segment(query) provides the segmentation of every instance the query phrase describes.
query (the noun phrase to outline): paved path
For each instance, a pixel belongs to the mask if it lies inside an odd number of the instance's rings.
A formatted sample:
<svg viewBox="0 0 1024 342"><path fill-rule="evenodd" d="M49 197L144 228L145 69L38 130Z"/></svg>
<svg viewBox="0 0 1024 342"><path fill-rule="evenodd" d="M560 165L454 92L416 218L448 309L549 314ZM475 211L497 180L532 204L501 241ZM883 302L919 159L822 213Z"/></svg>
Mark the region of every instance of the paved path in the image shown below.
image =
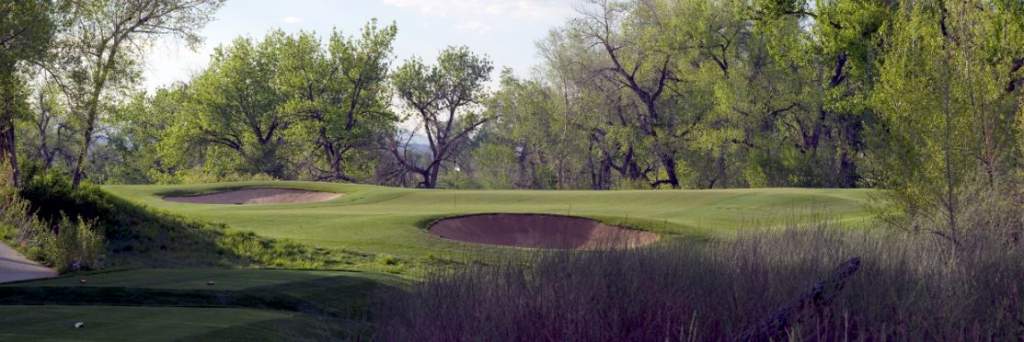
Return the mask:
<svg viewBox="0 0 1024 342"><path fill-rule="evenodd" d="M0 283L54 277L58 275L56 271L29 260L15 250L0 241Z"/></svg>

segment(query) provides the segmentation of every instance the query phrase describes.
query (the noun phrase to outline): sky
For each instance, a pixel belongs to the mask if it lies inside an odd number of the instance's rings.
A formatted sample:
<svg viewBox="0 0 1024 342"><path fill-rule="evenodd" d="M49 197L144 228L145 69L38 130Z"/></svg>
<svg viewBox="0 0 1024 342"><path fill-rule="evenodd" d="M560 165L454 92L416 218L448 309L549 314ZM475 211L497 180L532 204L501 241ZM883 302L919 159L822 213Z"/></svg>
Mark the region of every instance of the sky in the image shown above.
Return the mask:
<svg viewBox="0 0 1024 342"><path fill-rule="evenodd" d="M314 31L326 38L335 27L347 35L357 35L361 27L375 17L381 25L393 22L399 27L394 49L398 63L412 56L418 56L429 62L445 47L451 45L465 45L475 52L487 55L494 63L497 71L504 67L512 67L519 75L526 75L539 60L535 43L545 37L550 30L563 24L574 14L580 0L230 0L216 13L216 18L203 29L204 43L193 52L184 42L169 38L163 38L156 42L147 55L144 86L150 90L178 81L186 81L205 67L214 48L229 43L238 36L260 39L270 30L279 28L287 32Z"/></svg>

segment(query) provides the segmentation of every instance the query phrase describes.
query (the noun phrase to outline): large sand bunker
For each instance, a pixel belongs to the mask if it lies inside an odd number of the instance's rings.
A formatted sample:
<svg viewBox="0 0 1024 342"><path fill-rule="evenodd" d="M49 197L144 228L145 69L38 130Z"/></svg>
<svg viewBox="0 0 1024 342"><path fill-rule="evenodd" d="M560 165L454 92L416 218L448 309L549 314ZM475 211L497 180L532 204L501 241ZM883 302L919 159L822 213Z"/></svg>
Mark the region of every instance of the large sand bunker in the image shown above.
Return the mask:
<svg viewBox="0 0 1024 342"><path fill-rule="evenodd" d="M206 204L269 204L292 203L306 203L328 201L339 197L342 194L324 192L290 189L258 188L218 192L209 194L189 196L172 196L164 197L165 200L176 202Z"/></svg>
<svg viewBox="0 0 1024 342"><path fill-rule="evenodd" d="M641 246L655 242L658 238L655 233L621 228L584 218L556 215L534 214L478 214L444 219L436 222L428 228L430 232L442 238L466 242L536 248L571 249L587 250L625 248Z"/></svg>

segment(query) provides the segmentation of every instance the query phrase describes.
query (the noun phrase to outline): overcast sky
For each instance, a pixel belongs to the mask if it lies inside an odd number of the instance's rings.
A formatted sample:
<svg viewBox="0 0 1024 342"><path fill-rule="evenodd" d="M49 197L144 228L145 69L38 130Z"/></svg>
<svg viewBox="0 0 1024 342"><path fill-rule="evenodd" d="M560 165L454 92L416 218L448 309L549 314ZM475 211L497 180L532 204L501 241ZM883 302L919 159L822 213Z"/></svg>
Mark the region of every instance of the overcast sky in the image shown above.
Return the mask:
<svg viewBox="0 0 1024 342"><path fill-rule="evenodd" d="M572 15L580 0L229 0L202 32L206 42L194 53L182 42L169 39L158 41L147 57L145 88L151 89L177 81L185 81L205 66L214 47L227 43L239 36L262 38L269 30L280 28L288 32L303 30L315 31L325 38L334 27L349 35L358 34L360 28L373 17L383 24L396 22L399 30L394 49L399 62L415 54L429 61L434 58L440 50L449 45L466 45L476 52L488 55L494 62L498 70L505 66L511 67L524 76L538 60L535 42L545 37L549 30L562 24Z"/></svg>

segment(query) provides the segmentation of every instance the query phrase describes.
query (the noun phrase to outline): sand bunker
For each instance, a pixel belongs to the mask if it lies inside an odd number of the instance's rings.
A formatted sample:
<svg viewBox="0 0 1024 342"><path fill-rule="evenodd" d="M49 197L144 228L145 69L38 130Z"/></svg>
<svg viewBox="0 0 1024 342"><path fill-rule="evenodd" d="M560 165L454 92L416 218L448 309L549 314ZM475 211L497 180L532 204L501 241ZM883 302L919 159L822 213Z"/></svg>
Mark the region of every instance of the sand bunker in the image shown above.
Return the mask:
<svg viewBox="0 0 1024 342"><path fill-rule="evenodd" d="M191 196L172 196L164 197L165 200L176 202L206 204L269 204L292 203L306 203L327 201L340 197L342 194L291 189L254 188L219 192L215 193Z"/></svg>
<svg viewBox="0 0 1024 342"><path fill-rule="evenodd" d="M481 214L449 218L438 221L429 228L430 232L442 238L466 242L536 248L571 249L587 250L625 248L641 246L655 242L658 238L656 234L637 230L626 229L583 218L566 216L537 214Z"/></svg>

